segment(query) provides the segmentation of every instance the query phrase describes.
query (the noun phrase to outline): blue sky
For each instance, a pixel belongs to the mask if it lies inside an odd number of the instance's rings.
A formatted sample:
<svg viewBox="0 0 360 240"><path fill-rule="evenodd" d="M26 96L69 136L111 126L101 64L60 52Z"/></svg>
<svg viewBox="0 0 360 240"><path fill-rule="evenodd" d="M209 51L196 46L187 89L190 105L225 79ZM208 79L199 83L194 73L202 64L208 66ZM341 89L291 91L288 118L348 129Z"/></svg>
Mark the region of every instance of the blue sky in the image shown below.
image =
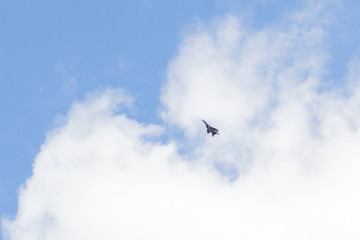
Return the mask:
<svg viewBox="0 0 360 240"><path fill-rule="evenodd" d="M14 218L18 208L19 189L31 175L36 156L42 152L40 146L45 143L49 132L55 130L60 115L71 121L74 102L84 102L85 107L96 100L85 100L87 94L99 91L107 94L109 89L121 88L135 100L131 108L124 110L128 117L142 124L155 124L161 127L166 136L165 141L177 144L175 152L185 155L184 159L197 159L201 164L211 158L212 166L225 172L248 172L250 159L235 162L236 157L253 156L260 145L264 155L270 147L281 153L282 147L262 142L255 133L251 133L251 144L239 138L236 146L226 145L233 137L224 134L222 145L227 147L226 162L219 156L214 159L203 151L205 141L200 137L196 137L199 128L203 131L202 123L194 125L196 106L203 103L186 90L208 86L206 79L201 83L187 82L186 76L212 77L226 78L227 74L252 77L251 73L237 73L234 69L225 74L216 71L210 76L203 71L181 75L182 70L187 71L193 65L201 69L211 68L213 63L192 58L190 53L201 49L202 43L196 44L202 33L207 33L216 42L220 22L230 16L238 19L246 40L234 40L239 46L230 49L248 54L249 62L263 61L269 74L258 76L270 78L273 72L280 78L286 76L293 77L304 74L318 79L321 84L315 83L316 91L343 91L349 83L356 82L360 73L357 69L360 54L358 25L360 5L358 1L333 1L329 5L324 1L242 1L238 0L184 1L141 0L133 1L52 1L16 1L0 0L0 105L3 114L0 120L0 146L1 151L0 172L0 212L2 216ZM283 41L291 45L280 57L269 51L269 60L263 60L256 50L269 45L263 44L260 35L264 34L270 39L277 34L291 35L293 27L301 30L299 40L308 40L307 30L320 28L321 36L317 43L307 45L291 40ZM235 132L243 132L248 116L254 114L243 105L245 110L240 112L230 121L223 120L215 113L201 113L217 123L222 129L226 126L236 127ZM302 56L307 50L315 62L314 67L288 75L286 71L277 70L287 64L287 57L295 62L305 60ZM254 87L250 87L247 92L238 91L245 96L243 100L229 99L225 103L253 100L250 93ZM290 21L291 16L299 16L297 11L310 19ZM182 136L166 134L173 131L169 126L174 126L182 132ZM222 24L230 25L230 32L239 25L231 19ZM268 110L263 110L262 115L257 115L252 120L267 118ZM326 96L337 106L345 100ZM280 125L285 122L280 115L271 119ZM214 80L214 86L218 86L220 92L228 87ZM345 121L357 126L354 116L349 113L349 118ZM326 129L333 123L324 123L319 129L325 128L324 135L329 134ZM286 62L274 67L269 63L275 60ZM325 106L323 116L334 113ZM201 91L200 97L207 99L206 91ZM251 41L259 43L259 48L251 46ZM321 106L316 96L313 106ZM323 118L315 114L313 118L321 122ZM262 109L263 105L254 103L254 108ZM225 54L224 59L232 61L233 57ZM224 119L229 114L224 106ZM287 134L278 134L280 141ZM264 99L273 98L266 95L264 87ZM270 129L266 138L273 136ZM185 109L194 102L194 108ZM275 113L281 113L286 104ZM179 94L178 102L172 99ZM319 5L322 10L313 10ZM229 90L233 86L229 79ZM208 46L205 38L203 46ZM278 98L279 106L283 99ZM276 45L274 49L282 49Z"/></svg>

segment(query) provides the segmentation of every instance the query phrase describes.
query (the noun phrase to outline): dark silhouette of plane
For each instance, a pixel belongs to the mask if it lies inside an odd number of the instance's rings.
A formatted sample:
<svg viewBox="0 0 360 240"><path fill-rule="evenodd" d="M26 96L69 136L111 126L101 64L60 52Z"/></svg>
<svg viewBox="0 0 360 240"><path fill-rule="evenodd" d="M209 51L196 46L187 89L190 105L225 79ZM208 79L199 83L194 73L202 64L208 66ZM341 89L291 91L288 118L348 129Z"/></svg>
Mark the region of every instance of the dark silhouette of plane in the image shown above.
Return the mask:
<svg viewBox="0 0 360 240"><path fill-rule="evenodd" d="M212 135L212 137L217 134L219 135L219 130L215 128L210 126L207 122L201 119L205 124L207 129L207 131L208 135L211 131Z"/></svg>

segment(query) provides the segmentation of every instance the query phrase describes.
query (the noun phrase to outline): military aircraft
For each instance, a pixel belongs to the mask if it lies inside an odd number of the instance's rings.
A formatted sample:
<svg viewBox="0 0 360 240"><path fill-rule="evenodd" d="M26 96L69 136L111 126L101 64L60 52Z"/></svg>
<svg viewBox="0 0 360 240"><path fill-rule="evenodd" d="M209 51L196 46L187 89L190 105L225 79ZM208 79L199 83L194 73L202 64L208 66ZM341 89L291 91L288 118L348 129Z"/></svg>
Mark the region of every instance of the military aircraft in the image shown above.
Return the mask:
<svg viewBox="0 0 360 240"><path fill-rule="evenodd" d="M217 134L219 135L219 130L215 128L210 126L207 122L201 119L205 124L207 129L207 131L208 135L211 131L212 135L212 137Z"/></svg>

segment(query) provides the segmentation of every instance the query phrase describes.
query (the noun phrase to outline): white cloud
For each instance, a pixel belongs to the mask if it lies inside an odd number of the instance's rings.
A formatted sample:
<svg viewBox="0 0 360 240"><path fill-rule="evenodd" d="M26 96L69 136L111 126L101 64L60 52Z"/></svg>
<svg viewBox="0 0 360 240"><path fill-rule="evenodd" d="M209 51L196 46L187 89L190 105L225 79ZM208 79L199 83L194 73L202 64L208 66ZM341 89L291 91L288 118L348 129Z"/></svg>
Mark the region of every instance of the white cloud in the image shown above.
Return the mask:
<svg viewBox="0 0 360 240"><path fill-rule="evenodd" d="M18 213L14 220L3 220L3 229L9 239L262 239L358 239L360 220L359 160L360 154L360 122L359 75L356 70L357 61L349 62L349 73L345 80L352 86L346 94L336 89L320 91L326 74L326 19L323 7L314 12L309 8L286 19L286 24L270 26L260 31L254 31L236 18L229 16L199 27L184 37L177 56L170 62L167 81L162 93L163 109L162 114L166 124L180 128L186 134L182 140L172 139L166 145L156 140L166 129L157 125L144 125L120 113L119 106L130 105L133 100L123 90L109 90L89 96L85 101L73 104L62 124L50 132L35 161L33 175L20 190ZM201 118L219 128L221 135L213 138L206 134ZM217 172L217 168L236 169L240 176L232 182ZM184 144L185 154L179 154L179 143Z"/></svg>

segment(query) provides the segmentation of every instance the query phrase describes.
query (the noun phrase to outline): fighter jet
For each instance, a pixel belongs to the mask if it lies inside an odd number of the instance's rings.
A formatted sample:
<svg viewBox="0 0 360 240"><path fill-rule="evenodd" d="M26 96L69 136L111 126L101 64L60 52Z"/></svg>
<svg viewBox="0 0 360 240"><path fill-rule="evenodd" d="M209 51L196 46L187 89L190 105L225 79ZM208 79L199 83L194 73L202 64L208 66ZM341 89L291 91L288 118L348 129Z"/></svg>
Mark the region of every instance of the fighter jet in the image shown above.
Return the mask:
<svg viewBox="0 0 360 240"><path fill-rule="evenodd" d="M210 126L207 122L201 119L205 124L207 129L207 131L208 135L211 131L212 135L212 137L217 134L219 135L219 130L215 128Z"/></svg>

